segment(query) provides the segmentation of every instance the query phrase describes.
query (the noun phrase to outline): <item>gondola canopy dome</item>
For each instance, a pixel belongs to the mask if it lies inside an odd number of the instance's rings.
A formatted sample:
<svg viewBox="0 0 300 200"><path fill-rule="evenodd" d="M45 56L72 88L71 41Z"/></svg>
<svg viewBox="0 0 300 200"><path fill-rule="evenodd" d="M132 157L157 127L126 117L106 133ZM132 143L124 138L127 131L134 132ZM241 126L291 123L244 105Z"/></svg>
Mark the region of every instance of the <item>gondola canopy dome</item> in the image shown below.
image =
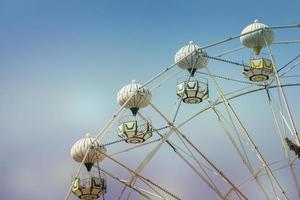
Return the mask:
<svg viewBox="0 0 300 200"><path fill-rule="evenodd" d="M150 90L146 89L148 88L143 87L138 83L134 80L129 84L125 86L119 91L117 95L117 99L118 103L122 106L124 105L124 107L133 110L137 110L137 109L146 107L150 104L152 96Z"/></svg>
<svg viewBox="0 0 300 200"><path fill-rule="evenodd" d="M206 55L206 51L200 49L200 47L192 42L191 40L189 43L189 44L181 48L175 55L175 61L180 68L188 70L193 69L200 69L206 67L208 63L208 58L203 56L204 55Z"/></svg>
<svg viewBox="0 0 300 200"><path fill-rule="evenodd" d="M71 149L71 156L73 160L80 163L81 162L82 162L87 151L93 143L94 139L95 141L93 146L100 147L100 142L92 137L90 133L87 133L84 138L81 139L74 143L74 144ZM105 148L92 148L88 153L86 158L84 164L90 164L90 165L96 162L96 161L100 161L104 159L105 157L103 154L99 153L99 151L106 152Z"/></svg>
<svg viewBox="0 0 300 200"><path fill-rule="evenodd" d="M250 34L244 35L242 35L240 38L241 43L246 47L248 48L252 48L257 56L259 54L261 49L266 46L266 43L269 45L271 45L273 41L274 37L274 34L272 30L270 29L264 29L265 28L269 27L268 26L262 23L261 23L257 20L255 20L254 23L251 24L242 30L241 34L244 34L248 33ZM249 33L249 32L257 30L258 29L263 29L255 32Z"/></svg>

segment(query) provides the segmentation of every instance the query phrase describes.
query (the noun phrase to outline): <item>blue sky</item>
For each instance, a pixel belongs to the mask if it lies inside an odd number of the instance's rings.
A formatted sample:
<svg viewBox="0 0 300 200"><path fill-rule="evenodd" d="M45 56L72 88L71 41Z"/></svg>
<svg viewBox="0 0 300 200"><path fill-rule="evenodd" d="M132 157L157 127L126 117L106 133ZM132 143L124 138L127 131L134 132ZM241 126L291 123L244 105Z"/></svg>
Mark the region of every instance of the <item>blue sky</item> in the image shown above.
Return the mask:
<svg viewBox="0 0 300 200"><path fill-rule="evenodd" d="M77 168L77 164L71 160L69 151L73 143L88 131L95 135L113 115L117 109L116 94L119 89L133 79L144 82L173 62L175 52L191 40L201 46L226 37L237 34L247 25L257 19L269 25L294 24L300 22L299 11L299 1L227 1L216 0L206 1L141 1L75 0L71 1L43 0L0 0L0 128L1 132L0 163L0 199L63 199L72 175ZM187 132L196 144L223 170L238 183L247 177L246 171L220 128L212 112L208 112L181 129ZM185 199L197 199L201 193L205 199L214 199L216 195L195 176L195 174L165 146L145 170L144 174L173 191L177 191ZM232 102L256 140L270 161L283 158L279 140L264 93L243 97ZM171 117L174 112L176 100L174 93L176 81L179 76L153 92L153 102ZM274 45L274 52L278 65L282 66L299 53L299 45ZM210 62L209 66L214 73L242 79L241 69L216 62ZM134 169L153 146L118 157ZM296 122L300 121L299 88L286 89ZM299 39L299 29L275 31L275 40ZM296 194L288 169L277 174L293 198ZM206 51L210 54L215 54L224 50L240 46L239 39ZM205 105L194 107L183 105L177 121L181 121ZM109 191L106 199L115 199L121 188L120 184L109 179ZM245 49L238 53L226 56L229 59L246 62L251 52ZM228 92L245 86L220 80L223 89ZM103 164L124 178L129 178L126 173L109 162ZM152 111L145 109L146 114L159 126L164 124ZM254 198L256 186L251 184L242 190ZM113 127L104 142L116 140L116 127ZM219 150L213 147L216 142L229 152L221 156ZM107 149L112 152L125 148L126 144L120 144ZM218 97L211 81L211 99ZM182 174L183 182L171 180L180 179L174 174ZM291 74L299 74L300 70L296 68ZM283 81L299 82L297 78ZM259 108L254 113L253 104ZM236 168L238 176L231 169ZM157 164L161 165L160 171Z"/></svg>

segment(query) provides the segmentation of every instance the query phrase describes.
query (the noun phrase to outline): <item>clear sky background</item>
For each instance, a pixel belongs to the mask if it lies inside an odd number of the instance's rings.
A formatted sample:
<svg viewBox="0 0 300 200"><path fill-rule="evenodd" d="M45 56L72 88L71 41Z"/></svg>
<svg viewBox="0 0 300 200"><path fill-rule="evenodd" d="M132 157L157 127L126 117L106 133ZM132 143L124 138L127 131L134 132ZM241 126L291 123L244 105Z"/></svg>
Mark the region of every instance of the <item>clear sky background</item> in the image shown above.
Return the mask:
<svg viewBox="0 0 300 200"><path fill-rule="evenodd" d="M100 0L0 0L0 131L1 135L0 156L0 199L13 200L19 199L30 200L44 200L63 199L78 165L70 157L70 147L88 131L94 136L109 120L117 109L116 94L119 89L133 79L144 82L173 62L175 52L191 40L201 46L226 37L237 34L247 25L257 19L269 25L293 24L300 23L299 9L300 4L299 0L281 1L223 1L219 0L201 1L130 0L124 1ZM218 124L213 113L209 111L181 129L236 183L240 183L250 176ZM195 199L214 200L216 196L166 145L161 150L145 170L144 174L185 199ZM284 158L282 148L264 92L238 98L232 102L260 148L270 162ZM153 102L171 118L176 105L175 88L177 79L187 73L183 73L153 92ZM274 45L274 53L278 66L282 66L299 53L299 45ZM217 62L210 62L209 67L215 73L243 80L240 68ZM154 145L116 157L134 169ZM297 199L297 193L289 171L286 169L275 173L292 199ZM296 122L300 122L299 88L288 88L287 94ZM299 29L275 31L275 40L299 39L300 33ZM181 108L178 123L208 104L204 103L191 107L184 104ZM108 178L108 190L107 199L116 199L121 189L122 185ZM239 39L206 51L211 55L240 46ZM254 183L241 189L252 199L263 199ZM247 62L252 51L244 49L241 52L225 57L240 62ZM129 175L114 164L104 161L103 165L125 180ZM227 92L248 86L220 80L223 90ZM144 111L157 126L164 126L163 121L149 109ZM115 126L103 142L118 140ZM126 144L119 144L107 148L110 153L126 148ZM212 82L210 81L211 99L218 97ZM299 77L282 82L299 82ZM290 74L300 74L300 70L296 69ZM251 156L252 162L257 163L255 156ZM141 199L136 194L132 199ZM224 184L219 181L220 186L225 189ZM299 167L295 167L299 177ZM266 178L262 181L269 185Z"/></svg>

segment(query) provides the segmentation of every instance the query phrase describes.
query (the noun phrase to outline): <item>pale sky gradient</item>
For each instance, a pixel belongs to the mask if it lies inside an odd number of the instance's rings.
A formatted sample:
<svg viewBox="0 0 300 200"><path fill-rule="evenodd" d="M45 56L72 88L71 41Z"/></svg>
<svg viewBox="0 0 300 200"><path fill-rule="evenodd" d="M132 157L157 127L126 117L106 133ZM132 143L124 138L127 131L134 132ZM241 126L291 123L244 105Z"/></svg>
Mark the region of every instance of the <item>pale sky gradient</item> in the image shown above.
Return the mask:
<svg viewBox="0 0 300 200"><path fill-rule="evenodd" d="M269 25L276 25L300 23L299 9L300 4L299 0L281 1L224 1L220 0L202 1L130 0L124 1L116 0L0 0L0 128L1 134L0 157L0 199L11 200L56 200L63 199L71 180L78 166L70 157L70 147L88 131L94 136L109 120L119 107L116 101L116 94L119 89L133 79L144 82L173 62L175 52L191 40L201 46L232 35L239 34L244 27L257 19ZM246 179L249 174L218 123L213 112L208 111L181 129L221 169L237 184ZM164 145L144 171L143 174L187 200L215 200L216 196L168 146ZM235 99L232 103L269 162L285 158L264 91ZM187 73L183 72L153 92L153 101L168 117L172 117L176 105L175 86L178 79ZM297 55L300 51L299 45L274 45L273 49L278 67L282 66ZM242 68L210 60L209 67L214 73L242 80ZM116 157L134 169L155 145L148 146ZM285 89L296 123L300 123L300 88L295 87ZM298 198L289 170L285 169L275 173L292 200ZM300 29L275 30L275 40L285 40L300 39ZM177 121L181 122L189 116L207 105L204 103L192 106L182 105ZM115 200L123 186L108 178L108 192L106 199ZM210 55L214 55L225 50L241 46L239 39L207 50ZM255 184L251 183L241 189L252 199L262 199L262 195ZM236 53L225 57L239 62L247 62L251 52L248 48ZM102 166L126 180L130 175L110 162L104 161ZM224 81L219 82L226 93L247 86L239 83ZM142 111L159 127L166 125L153 111L147 109ZM115 125L103 142L118 140ZM123 143L108 147L108 152L116 152L129 146ZM210 79L211 100L219 97ZM300 83L299 78L283 79L283 83L291 82ZM300 68L292 70L291 75L300 75ZM270 191L270 185L265 177L261 179ZM257 160L252 152L250 159L258 166ZM221 188L225 189L223 182L217 181ZM295 169L300 176L299 165ZM141 199L135 193L133 199ZM179 142L173 135L172 140ZM272 91L276 98L276 90ZM226 111L220 106L221 111Z"/></svg>

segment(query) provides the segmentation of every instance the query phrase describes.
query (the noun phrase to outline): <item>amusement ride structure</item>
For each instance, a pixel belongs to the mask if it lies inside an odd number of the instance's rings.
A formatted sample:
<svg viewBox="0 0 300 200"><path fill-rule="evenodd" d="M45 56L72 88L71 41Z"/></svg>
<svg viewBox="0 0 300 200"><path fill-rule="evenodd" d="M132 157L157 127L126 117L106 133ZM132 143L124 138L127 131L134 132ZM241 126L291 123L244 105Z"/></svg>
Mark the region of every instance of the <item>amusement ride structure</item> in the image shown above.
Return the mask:
<svg viewBox="0 0 300 200"><path fill-rule="evenodd" d="M163 145L168 146L187 166L186 170L190 170L206 184L211 192L215 194L216 199L250 199L247 185L251 183L255 185L260 198L265 199L293 199L290 195L291 191L300 197L299 169L298 169L300 153L300 142L295 120L285 91L286 87L297 88L300 84L293 81L286 83L282 81L299 77L290 73L300 64L300 54L290 59L288 63L282 66L278 66L273 53L272 45L297 45L300 40L291 40L283 41L275 37L276 30L291 31L300 29L300 24L276 26L268 26L256 20L253 23L244 28L240 34L203 46L199 46L190 41L175 54L175 62L161 71L144 84L140 84L135 80L121 88L117 94L117 98L120 108L108 123L94 138L88 133L71 147L71 158L80 164L71 181L69 190L64 200L68 200L71 196L86 200L105 199L105 194L109 192L109 179L119 182L123 188L119 193L119 199L132 199L133 192L137 193L140 199L188 199L176 193L172 188L163 186L143 175L143 171ZM220 165L211 160L198 144L193 141L193 133L183 133L182 127L186 124L205 112L211 112L216 119L228 139L240 161L239 165L245 168L250 177L244 176L242 182L237 182L235 177L230 176L225 173ZM253 134L231 102L241 96L260 92L265 94L277 133L269 133L270 137L278 137L282 145L274 148L282 150L282 155L274 156L277 160L269 160L265 154L265 148L259 145ZM154 90L167 82L171 82L174 77L182 76L184 72L184 78L174 84L174 99L178 99L174 114L171 118L152 102L152 94ZM114 157L124 152L130 156L130 151L141 148L150 144L155 145L134 170L126 163ZM234 78L213 73L209 67L211 61L218 63L241 67L240 77ZM102 164L103 160L108 160L129 172L130 178L126 180L104 168ZM239 38L243 46L225 51L216 55L209 55L209 50ZM246 48L254 51L253 55L245 59L248 61L224 59L225 55L233 54ZM247 87L225 93L219 80L228 81L241 85L247 85ZM177 117L183 104L187 106L194 106L195 113L188 113L186 119L182 122L178 123ZM165 126L159 126L142 110L146 107L159 115ZM283 169L290 178L289 188L278 176L277 172ZM122 143L129 146L114 154L110 152L110 147ZM211 91L217 92L218 98L211 99ZM255 110L255 104L250 108L259 116L259 110ZM196 190L197 185L190 185L191 190ZM108 143L103 142L105 137L110 139ZM172 140L171 135L177 136L177 140ZM232 163L233 168L238 164ZM108 137L108 133L115 136ZM143 188L138 182L143 183ZM125 112L131 113L125 116Z"/></svg>

